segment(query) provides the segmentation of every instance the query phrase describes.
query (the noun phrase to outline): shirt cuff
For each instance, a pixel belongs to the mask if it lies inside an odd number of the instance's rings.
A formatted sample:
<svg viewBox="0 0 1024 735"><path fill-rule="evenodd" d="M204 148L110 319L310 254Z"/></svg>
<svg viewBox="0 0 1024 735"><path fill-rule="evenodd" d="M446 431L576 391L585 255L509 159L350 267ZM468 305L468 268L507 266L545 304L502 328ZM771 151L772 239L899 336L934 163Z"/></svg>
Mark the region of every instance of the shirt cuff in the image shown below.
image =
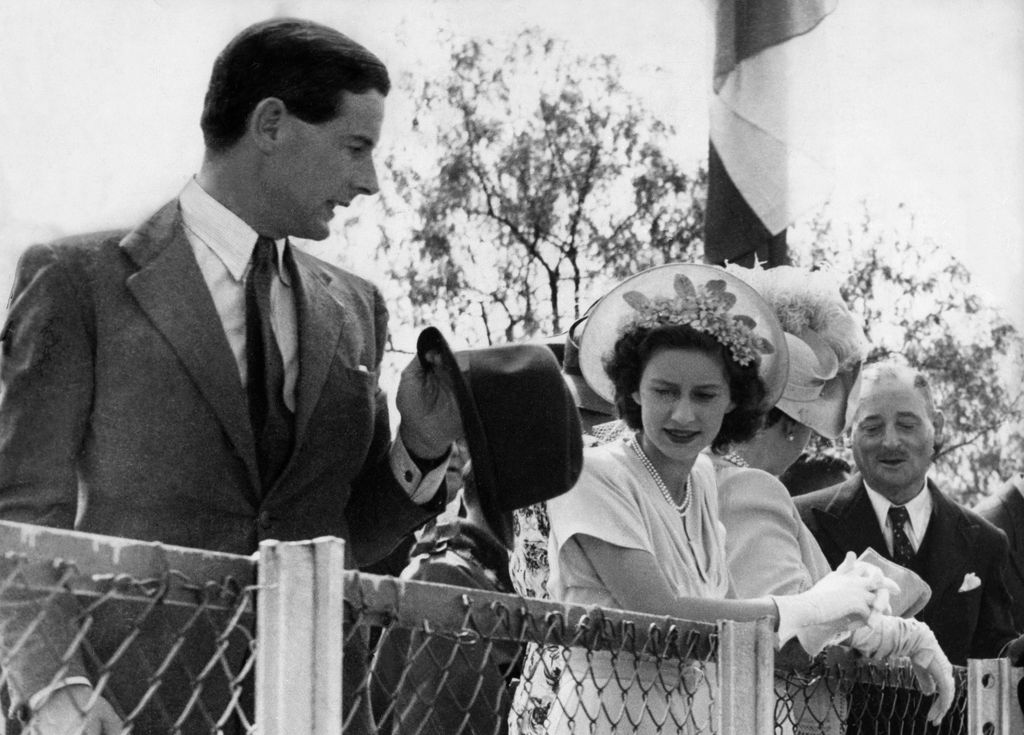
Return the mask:
<svg viewBox="0 0 1024 735"><path fill-rule="evenodd" d="M51 695L64 688L75 685L83 685L91 687L91 682L88 678L81 676L72 676L57 681L42 689L35 693L28 699L27 704L30 712L37 712L40 707L48 700Z"/></svg>
<svg viewBox="0 0 1024 735"><path fill-rule="evenodd" d="M414 503L422 505L433 499L444 480L450 456L450 451L438 466L425 473L421 471L413 459L399 436L392 443L389 455L390 465L394 475L403 489Z"/></svg>

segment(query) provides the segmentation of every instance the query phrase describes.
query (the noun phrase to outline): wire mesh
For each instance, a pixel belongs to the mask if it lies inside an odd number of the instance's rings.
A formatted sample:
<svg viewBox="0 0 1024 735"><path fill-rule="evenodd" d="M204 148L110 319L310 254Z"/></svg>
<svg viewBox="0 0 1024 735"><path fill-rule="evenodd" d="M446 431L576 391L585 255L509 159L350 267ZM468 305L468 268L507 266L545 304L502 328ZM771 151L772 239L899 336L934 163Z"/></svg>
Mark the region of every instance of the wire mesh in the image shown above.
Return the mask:
<svg viewBox="0 0 1024 735"><path fill-rule="evenodd" d="M109 571L84 570L68 558L41 559L18 550L8 550L0 560L0 683L13 713L6 732L32 731L40 716L32 707L84 677L93 692L71 701L83 723L108 705L131 733L253 733L253 671L255 651L252 562L240 556L239 575L202 580L169 565L154 575L140 576L113 568ZM163 566L173 554L159 553Z"/></svg>
<svg viewBox="0 0 1024 735"><path fill-rule="evenodd" d="M966 668L954 668L957 698L938 729L925 725L930 703L907 664L871 662L846 649L832 648L815 658L772 653L770 627L759 629L753 640L768 643L766 657L734 643L731 625L682 621L613 610L587 609L488 591L339 571L330 578L343 580L337 608L310 624L342 632L343 647L340 704L317 733L523 733L750 733L772 730L793 735L968 733L968 709L994 733L1006 729L1001 709L1016 705L1018 674L989 667L970 684ZM255 560L196 551L49 531L47 544L0 526L0 659L0 687L20 700L83 674L94 685L92 694L77 702L83 714L97 711L106 700L132 733L253 733L256 703L274 695L256 691ZM280 649L283 672L308 663L317 678L338 681L322 670L317 648L289 645ZM318 612L296 608L294 614L311 620L282 619L285 629L314 621ZM275 633L261 624L262 650ZM272 731L291 733L287 716ZM32 713L21 706L25 726L32 726ZM765 702L764 716L748 717ZM20 731L12 721L6 735Z"/></svg>
<svg viewBox="0 0 1024 735"><path fill-rule="evenodd" d="M429 583L392 580L365 576L354 581L346 595L348 619L346 653L366 644L365 676L354 688L344 732L417 733L624 733L715 733L716 641L715 625L677 621L616 611L589 610L477 590L465 590ZM544 709L522 705L544 697Z"/></svg>
<svg viewBox="0 0 1024 735"><path fill-rule="evenodd" d="M955 699L939 726L928 725L927 716L934 697L923 693L908 661L904 659L882 662L867 660L850 650L838 647L828 649L809 663L784 665L783 656L777 662L775 677L776 700L775 733L803 735L914 735L927 733L931 735L965 735L969 732L967 719L968 703L967 668L954 666Z"/></svg>

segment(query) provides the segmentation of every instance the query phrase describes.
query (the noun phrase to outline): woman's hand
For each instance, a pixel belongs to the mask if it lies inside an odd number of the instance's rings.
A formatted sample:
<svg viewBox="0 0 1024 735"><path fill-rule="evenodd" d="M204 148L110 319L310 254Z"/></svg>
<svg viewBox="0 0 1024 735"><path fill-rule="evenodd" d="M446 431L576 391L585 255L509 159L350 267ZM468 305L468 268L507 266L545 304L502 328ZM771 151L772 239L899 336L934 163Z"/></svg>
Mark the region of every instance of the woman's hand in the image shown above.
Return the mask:
<svg viewBox="0 0 1024 735"><path fill-rule="evenodd" d="M894 657L909 657L921 691L926 694L938 693L928 713L929 721L937 725L951 706L955 693L955 684L952 673L952 666L939 645L931 629L923 621L887 616L880 616L869 624L854 631L849 642L851 646L872 658L882 660Z"/></svg>
<svg viewBox="0 0 1024 735"><path fill-rule="evenodd" d="M848 552L846 559L837 569L824 577L809 590L796 595L772 597L780 615L779 630L780 645L806 628L823 628L828 635L814 635L815 644L808 653L814 654L835 637L862 625L888 608L890 594L899 591L898 587L876 567L858 561L852 552Z"/></svg>
<svg viewBox="0 0 1024 735"><path fill-rule="evenodd" d="M61 688L51 694L33 715L28 731L34 735L70 735L74 733L85 735L116 735L122 732L122 722L112 707L104 698L98 697L89 707L93 692L91 686L75 684Z"/></svg>

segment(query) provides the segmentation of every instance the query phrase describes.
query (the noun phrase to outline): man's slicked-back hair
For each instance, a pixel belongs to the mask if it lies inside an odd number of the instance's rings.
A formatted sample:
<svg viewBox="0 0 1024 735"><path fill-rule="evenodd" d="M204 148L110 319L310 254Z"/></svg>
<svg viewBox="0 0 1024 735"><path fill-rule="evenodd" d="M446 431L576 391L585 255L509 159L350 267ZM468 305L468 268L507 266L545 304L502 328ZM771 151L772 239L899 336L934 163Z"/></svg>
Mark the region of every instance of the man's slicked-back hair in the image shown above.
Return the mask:
<svg viewBox="0 0 1024 735"><path fill-rule="evenodd" d="M369 50L333 28L307 20L291 18L276 18L251 25L232 39L215 61L205 99L201 122L205 143L210 151L228 150L242 137L250 114L261 100L272 97L282 100L291 114L309 123L323 123L339 115L342 92L360 94L374 89L386 96L390 90L390 79L384 63Z"/></svg>

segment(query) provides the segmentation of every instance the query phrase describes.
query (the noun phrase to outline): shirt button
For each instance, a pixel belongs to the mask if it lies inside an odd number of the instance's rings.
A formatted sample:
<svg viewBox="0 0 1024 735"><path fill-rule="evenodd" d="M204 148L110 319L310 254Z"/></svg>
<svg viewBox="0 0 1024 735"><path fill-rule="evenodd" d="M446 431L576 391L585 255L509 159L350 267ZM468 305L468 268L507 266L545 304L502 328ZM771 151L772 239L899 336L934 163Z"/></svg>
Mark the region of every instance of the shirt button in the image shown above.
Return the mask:
<svg viewBox="0 0 1024 735"><path fill-rule="evenodd" d="M260 511L258 518L258 523L261 528L268 529L272 524L271 514L267 511Z"/></svg>

